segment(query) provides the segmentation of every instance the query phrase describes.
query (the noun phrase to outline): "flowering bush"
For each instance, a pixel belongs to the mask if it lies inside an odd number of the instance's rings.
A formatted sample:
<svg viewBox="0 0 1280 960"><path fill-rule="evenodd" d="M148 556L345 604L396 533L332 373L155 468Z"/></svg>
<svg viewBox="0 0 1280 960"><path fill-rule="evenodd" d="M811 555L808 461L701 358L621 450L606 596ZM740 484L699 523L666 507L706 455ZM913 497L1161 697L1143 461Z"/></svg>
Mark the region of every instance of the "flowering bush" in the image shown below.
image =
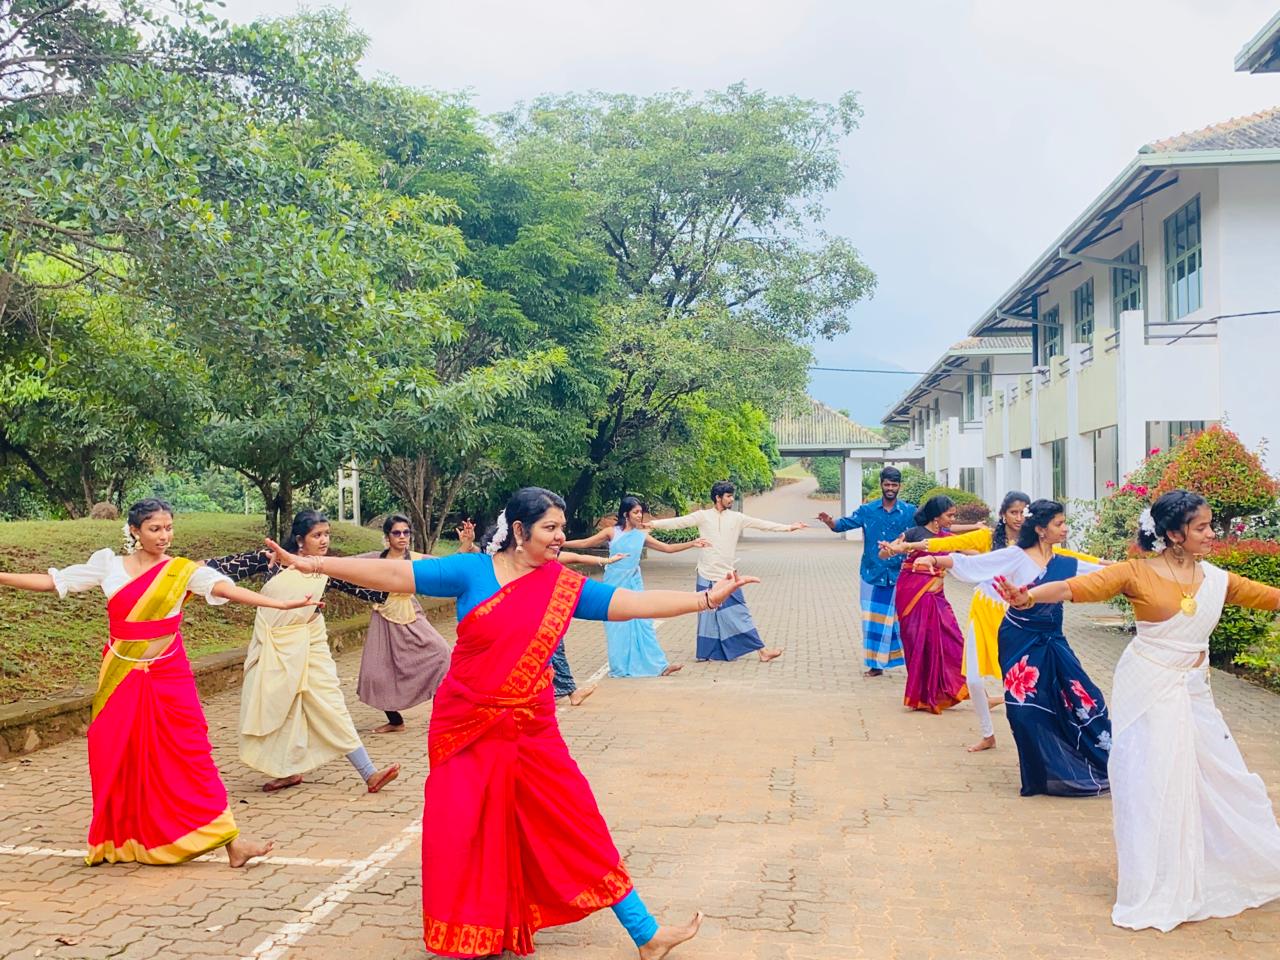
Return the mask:
<svg viewBox="0 0 1280 960"><path fill-rule="evenodd" d="M1153 449L1142 464L1123 479L1122 483L1108 496L1098 503L1095 522L1083 538L1083 548L1088 553L1111 560L1124 559L1135 540L1139 516L1151 503L1155 489L1180 448L1176 445L1168 451Z"/></svg>
<svg viewBox="0 0 1280 960"><path fill-rule="evenodd" d="M1235 434L1220 426L1214 426L1182 441L1151 494L1153 498L1175 489L1187 489L1203 494L1213 511L1215 526L1220 534L1228 535L1240 532L1233 529L1239 518L1257 514L1274 507L1278 490L1276 481L1263 467L1258 456L1246 449Z"/></svg>

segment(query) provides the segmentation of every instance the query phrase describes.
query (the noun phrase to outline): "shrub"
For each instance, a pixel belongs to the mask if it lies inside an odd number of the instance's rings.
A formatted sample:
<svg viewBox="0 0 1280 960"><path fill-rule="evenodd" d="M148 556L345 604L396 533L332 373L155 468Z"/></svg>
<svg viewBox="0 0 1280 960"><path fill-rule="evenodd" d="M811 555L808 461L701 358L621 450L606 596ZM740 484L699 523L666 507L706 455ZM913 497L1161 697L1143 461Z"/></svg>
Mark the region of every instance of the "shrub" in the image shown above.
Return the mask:
<svg viewBox="0 0 1280 960"><path fill-rule="evenodd" d="M1220 426L1215 426L1189 437L1177 446L1153 493L1153 498L1175 489L1188 489L1204 495L1213 511L1215 526L1221 533L1229 533L1236 518L1260 513L1274 507L1277 494L1277 481L1266 472L1257 455L1247 450L1234 433Z"/></svg>
<svg viewBox="0 0 1280 960"><path fill-rule="evenodd" d="M940 486L935 486L924 491L919 501L914 501L918 506L935 496L944 495L950 497L956 505L985 504L977 495L963 489Z"/></svg>
<svg viewBox="0 0 1280 960"><path fill-rule="evenodd" d="M1210 654L1215 663L1238 661L1253 666L1246 651L1261 652L1265 655L1275 618L1274 612L1253 610L1229 605L1224 608L1222 618L1210 638ZM1228 540L1214 543L1209 560L1222 569L1265 584L1280 587L1280 544L1259 540ZM1274 665L1280 669L1280 659Z"/></svg>
<svg viewBox="0 0 1280 960"><path fill-rule="evenodd" d="M903 479L899 495L899 499L904 502L919 505L926 497L921 496L937 486L937 480L933 475L912 467L907 467L902 470ZM878 479L873 499L879 497Z"/></svg>
<svg viewBox="0 0 1280 960"><path fill-rule="evenodd" d="M104 501L93 504L90 513L90 518L98 520L118 520L120 517L120 512L116 505L109 502Z"/></svg>
<svg viewBox="0 0 1280 960"><path fill-rule="evenodd" d="M688 542L697 538L699 534L697 526L671 530L659 529L649 530L650 535L661 542L669 544L676 544Z"/></svg>
<svg viewBox="0 0 1280 960"><path fill-rule="evenodd" d="M980 523L985 524L992 520L992 509L984 502L979 501L972 503L957 505L956 516L958 523Z"/></svg>
<svg viewBox="0 0 1280 960"><path fill-rule="evenodd" d="M1123 483L1108 496L1099 502L1096 514L1096 521L1083 540L1084 549L1088 553L1111 560L1124 560L1136 538L1138 519L1142 512L1153 500L1153 493L1178 449L1177 445L1169 451L1152 450L1143 464L1125 477Z"/></svg>
<svg viewBox="0 0 1280 960"><path fill-rule="evenodd" d="M810 469L818 482L818 493L839 493L841 489L841 473L842 463L841 458L833 457L814 457L810 463Z"/></svg>

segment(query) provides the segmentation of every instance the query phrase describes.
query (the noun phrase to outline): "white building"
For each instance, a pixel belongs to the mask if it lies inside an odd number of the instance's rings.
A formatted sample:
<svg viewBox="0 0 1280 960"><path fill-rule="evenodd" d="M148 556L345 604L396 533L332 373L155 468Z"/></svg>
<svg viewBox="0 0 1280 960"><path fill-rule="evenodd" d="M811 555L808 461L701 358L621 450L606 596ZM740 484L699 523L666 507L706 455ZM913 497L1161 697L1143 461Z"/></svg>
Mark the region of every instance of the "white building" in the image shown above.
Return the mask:
<svg viewBox="0 0 1280 960"><path fill-rule="evenodd" d="M887 426L900 426L910 431L908 440L885 455L889 461L917 463L935 476L941 485L961 488L986 498L985 460L982 430L987 401L995 394L1019 382L1030 370L1030 338L1026 336L970 337L951 346L933 365L890 409L882 422Z"/></svg>
<svg viewBox="0 0 1280 960"><path fill-rule="evenodd" d="M965 459L956 461L949 425L946 454L933 456L951 482L954 468L973 468L973 437L981 437L981 489L989 502L1010 487L1060 499L1099 498L1154 447L1165 447L1181 433L1225 420L1250 448L1277 434L1280 382L1274 358L1280 354L1280 107L1144 146L1138 155L968 331L972 339L1026 337L1020 362L1023 373L994 384L981 412L981 429L961 430ZM927 376L907 398L914 409L953 411L961 428L967 425L953 405L954 376L931 383ZM885 419L893 423L903 415L901 403ZM1280 454L1271 449L1269 467L1280 467Z"/></svg>

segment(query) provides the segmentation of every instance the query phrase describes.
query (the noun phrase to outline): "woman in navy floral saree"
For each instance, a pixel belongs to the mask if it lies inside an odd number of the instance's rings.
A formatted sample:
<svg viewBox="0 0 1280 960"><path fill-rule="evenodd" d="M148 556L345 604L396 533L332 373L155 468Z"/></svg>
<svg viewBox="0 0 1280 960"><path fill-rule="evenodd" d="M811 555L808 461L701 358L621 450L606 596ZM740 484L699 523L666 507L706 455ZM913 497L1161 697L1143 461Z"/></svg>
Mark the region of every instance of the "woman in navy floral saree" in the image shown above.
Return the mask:
<svg viewBox="0 0 1280 960"><path fill-rule="evenodd" d="M1062 631L1063 610L1062 603L1042 603L1023 610L1009 609L999 630L999 659L1004 678L1006 711L1019 756L1023 795L1096 796L1109 792L1107 769L1111 739L1110 721L1103 695L1084 670ZM1055 552L1053 547L1064 542L1068 533L1062 504L1041 499L1030 506L1016 546L977 556L954 555L925 558L940 568L950 568L957 578L973 583L1004 577L1016 584L1039 584L1061 581L1102 568L1100 564L1068 552Z"/></svg>

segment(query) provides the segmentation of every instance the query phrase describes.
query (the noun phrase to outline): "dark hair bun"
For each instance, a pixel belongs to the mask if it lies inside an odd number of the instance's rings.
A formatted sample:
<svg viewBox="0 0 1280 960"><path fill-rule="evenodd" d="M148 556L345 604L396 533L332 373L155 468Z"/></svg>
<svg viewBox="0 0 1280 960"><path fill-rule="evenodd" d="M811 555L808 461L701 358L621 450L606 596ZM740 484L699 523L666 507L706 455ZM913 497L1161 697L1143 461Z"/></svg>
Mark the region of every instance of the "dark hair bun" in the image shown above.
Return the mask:
<svg viewBox="0 0 1280 960"><path fill-rule="evenodd" d="M1164 539L1168 545L1167 533L1171 531L1182 532L1200 509L1208 504L1203 496L1192 491L1179 489L1167 492L1155 500L1150 508L1151 515L1154 525L1154 531L1138 529L1137 543L1142 550L1150 552L1155 549L1157 539Z"/></svg>

